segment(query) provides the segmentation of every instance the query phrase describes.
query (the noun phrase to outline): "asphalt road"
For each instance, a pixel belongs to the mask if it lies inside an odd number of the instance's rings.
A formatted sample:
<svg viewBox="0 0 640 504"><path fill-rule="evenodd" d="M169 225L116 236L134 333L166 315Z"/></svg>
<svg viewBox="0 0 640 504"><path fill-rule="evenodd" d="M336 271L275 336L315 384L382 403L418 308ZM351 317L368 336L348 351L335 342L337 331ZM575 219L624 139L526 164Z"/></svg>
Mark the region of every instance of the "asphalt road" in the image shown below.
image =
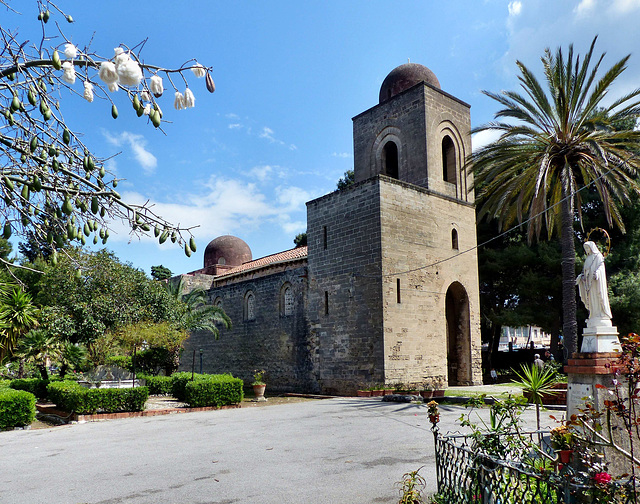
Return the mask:
<svg viewBox="0 0 640 504"><path fill-rule="evenodd" d="M420 472L427 478L429 493L436 490L433 438L424 405L386 403L376 399L337 398L273 406L115 420L72 425L48 429L0 432L0 504L7 504L183 504L229 504L233 503L266 504L391 503L399 501L397 482L405 472L425 466ZM444 405L441 409L441 431L458 431L457 420L465 407ZM529 425L535 425L535 411L529 408L523 416ZM542 417L550 422L547 412Z"/></svg>

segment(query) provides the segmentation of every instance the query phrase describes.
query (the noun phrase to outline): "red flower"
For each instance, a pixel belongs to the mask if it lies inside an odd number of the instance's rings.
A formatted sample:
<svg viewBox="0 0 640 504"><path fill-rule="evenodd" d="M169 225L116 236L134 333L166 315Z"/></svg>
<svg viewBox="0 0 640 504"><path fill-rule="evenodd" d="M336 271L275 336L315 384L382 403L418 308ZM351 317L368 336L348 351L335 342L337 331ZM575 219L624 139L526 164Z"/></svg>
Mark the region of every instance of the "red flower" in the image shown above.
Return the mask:
<svg viewBox="0 0 640 504"><path fill-rule="evenodd" d="M596 483L601 485L605 485L609 483L611 480L611 475L606 472L602 472L595 474L593 478Z"/></svg>

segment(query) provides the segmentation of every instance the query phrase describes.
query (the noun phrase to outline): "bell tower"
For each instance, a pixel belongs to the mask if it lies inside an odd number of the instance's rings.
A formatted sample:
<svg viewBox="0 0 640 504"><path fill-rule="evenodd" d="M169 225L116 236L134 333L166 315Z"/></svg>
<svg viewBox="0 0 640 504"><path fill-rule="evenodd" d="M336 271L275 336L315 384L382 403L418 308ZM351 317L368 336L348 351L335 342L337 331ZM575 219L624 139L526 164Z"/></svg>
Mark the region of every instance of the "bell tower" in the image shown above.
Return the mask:
<svg viewBox="0 0 640 504"><path fill-rule="evenodd" d="M308 217L309 318L311 338L317 345L315 368L321 388L327 391L344 391L375 383L444 387L451 385L481 383L481 350L475 214L472 175L465 166L465 157L471 153L469 105L443 91L435 74L425 66L409 62L391 71L381 86L378 104L353 118L355 185L307 203Z"/></svg>

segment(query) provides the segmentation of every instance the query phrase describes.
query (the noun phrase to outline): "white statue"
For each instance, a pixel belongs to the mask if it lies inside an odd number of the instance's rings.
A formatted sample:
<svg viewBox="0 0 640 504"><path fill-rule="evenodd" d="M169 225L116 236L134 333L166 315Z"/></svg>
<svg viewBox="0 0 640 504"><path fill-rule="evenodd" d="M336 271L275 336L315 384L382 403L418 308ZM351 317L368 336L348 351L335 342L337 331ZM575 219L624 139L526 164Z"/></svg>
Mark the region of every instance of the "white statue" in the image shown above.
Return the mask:
<svg viewBox="0 0 640 504"><path fill-rule="evenodd" d="M576 284L578 285L580 298L590 313L587 322L587 327L610 326L612 317L609 302L606 275L605 271L604 258L602 254L595 243L591 241L584 242L584 249L587 255L584 263L583 272L576 278Z"/></svg>

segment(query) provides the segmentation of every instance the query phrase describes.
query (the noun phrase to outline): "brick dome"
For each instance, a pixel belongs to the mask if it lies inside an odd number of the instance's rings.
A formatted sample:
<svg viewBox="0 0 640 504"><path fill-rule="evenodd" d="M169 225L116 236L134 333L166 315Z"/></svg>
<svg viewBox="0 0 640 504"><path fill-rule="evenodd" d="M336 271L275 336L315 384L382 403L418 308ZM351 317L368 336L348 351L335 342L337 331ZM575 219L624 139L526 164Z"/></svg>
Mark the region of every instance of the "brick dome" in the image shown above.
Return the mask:
<svg viewBox="0 0 640 504"><path fill-rule="evenodd" d="M440 84L435 74L428 67L415 63L407 63L393 69L384 80L381 87L379 95L379 103L383 102L419 83L424 82L439 89L441 88Z"/></svg>
<svg viewBox="0 0 640 504"><path fill-rule="evenodd" d="M249 246L240 238L229 235L225 235L214 239L207 246L204 253L204 268L218 264L230 266L238 266L244 263L252 260L252 253Z"/></svg>

